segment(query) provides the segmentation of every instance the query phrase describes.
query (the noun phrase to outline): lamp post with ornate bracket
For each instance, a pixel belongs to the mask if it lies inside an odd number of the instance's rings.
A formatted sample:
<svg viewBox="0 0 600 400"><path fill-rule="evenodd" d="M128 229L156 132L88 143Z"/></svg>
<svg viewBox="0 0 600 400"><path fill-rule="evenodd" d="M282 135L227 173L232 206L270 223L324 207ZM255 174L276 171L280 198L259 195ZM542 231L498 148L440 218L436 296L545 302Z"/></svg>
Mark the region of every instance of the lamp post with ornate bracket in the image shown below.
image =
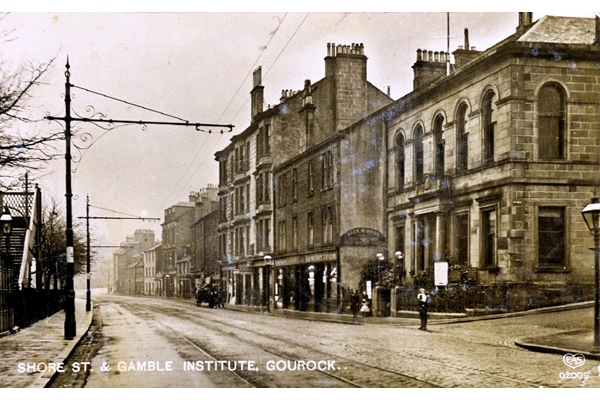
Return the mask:
<svg viewBox="0 0 600 400"><path fill-rule="evenodd" d="M74 249L72 217L72 206L71 163L72 159L71 152L71 142L72 138L71 127L71 122L83 122L97 124L103 123L112 125L116 123L123 124L138 124L143 126L152 125L173 125L193 127L199 132L201 127L225 127L232 131L234 125L226 125L184 122L160 121L127 120L121 119L87 118L71 117L71 88L76 86L70 82L70 69L69 60L67 56L65 76L65 113L64 117L55 117L47 115L45 118L50 121L54 120L63 121L65 124L65 147L66 145L65 158L66 174L65 179L66 185L65 189L66 205L66 259L67 263L65 314L64 333L65 339L73 339L76 335L75 304L75 295L73 282L74 274Z"/></svg>

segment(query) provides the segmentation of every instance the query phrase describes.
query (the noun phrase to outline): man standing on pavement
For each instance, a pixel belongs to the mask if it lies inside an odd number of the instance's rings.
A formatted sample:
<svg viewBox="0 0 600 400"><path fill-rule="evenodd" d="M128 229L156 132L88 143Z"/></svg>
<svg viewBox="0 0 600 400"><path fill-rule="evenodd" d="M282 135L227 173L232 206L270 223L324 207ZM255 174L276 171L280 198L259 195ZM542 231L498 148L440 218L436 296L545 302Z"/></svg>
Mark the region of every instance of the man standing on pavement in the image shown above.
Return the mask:
<svg viewBox="0 0 600 400"><path fill-rule="evenodd" d="M419 329L427 331L427 317L429 302L429 297L423 288L420 288L417 297L419 305L419 313L421 325Z"/></svg>

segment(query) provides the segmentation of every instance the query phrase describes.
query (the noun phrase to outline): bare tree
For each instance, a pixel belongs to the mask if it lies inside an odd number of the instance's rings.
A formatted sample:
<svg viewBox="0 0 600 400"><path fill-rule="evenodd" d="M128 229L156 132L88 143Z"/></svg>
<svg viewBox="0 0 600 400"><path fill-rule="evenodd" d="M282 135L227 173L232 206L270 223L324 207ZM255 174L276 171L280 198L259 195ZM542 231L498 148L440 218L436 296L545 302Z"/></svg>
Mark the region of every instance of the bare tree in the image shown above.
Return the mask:
<svg viewBox="0 0 600 400"><path fill-rule="evenodd" d="M43 221L42 233L43 241L42 245L43 263L46 273L46 288L51 282L54 286L57 282L59 287L63 288L65 283L66 275L66 220L63 210L64 209L55 198L44 198ZM85 229L80 223L73 223L74 250L74 270L75 274L86 272L87 258L87 239ZM95 263L95 251L90 251L90 262Z"/></svg>
<svg viewBox="0 0 600 400"><path fill-rule="evenodd" d="M53 63L54 58L46 62L29 62L14 68L5 60L0 60L0 187L8 188L16 184L13 178L27 170L34 170L43 168L43 164L55 157L59 153L55 147L56 141L63 138L63 133L44 133L34 132L34 121L30 116L30 103L32 92L36 86L43 84L42 79ZM13 40L14 31L0 31L0 45ZM0 14L0 25L6 17L8 14Z"/></svg>

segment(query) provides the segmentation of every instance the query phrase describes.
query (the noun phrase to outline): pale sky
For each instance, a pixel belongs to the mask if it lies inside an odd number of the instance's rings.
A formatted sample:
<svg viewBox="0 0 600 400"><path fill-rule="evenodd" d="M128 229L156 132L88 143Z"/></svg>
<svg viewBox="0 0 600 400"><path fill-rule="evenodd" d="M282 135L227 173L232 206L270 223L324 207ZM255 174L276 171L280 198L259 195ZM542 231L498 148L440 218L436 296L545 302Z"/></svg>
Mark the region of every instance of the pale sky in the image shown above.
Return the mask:
<svg viewBox="0 0 600 400"><path fill-rule="evenodd" d="M213 154L226 146L232 136L243 131L250 124L249 93L252 88L252 70L262 65L266 104L278 104L282 89L301 90L305 79L315 82L323 78L327 43L345 44L364 43L368 80L384 92L390 87L392 97L397 100L412 89L412 68L418 48L446 52L446 12L413 13L355 12L347 13L312 11L308 9L293 12L262 10L258 13L193 12L119 13L85 12L14 12L4 19L2 30L14 29L15 41L0 45L1 58L15 66L24 61L44 61L56 55L55 67L45 78L46 85L38 89L30 103L33 118L42 118L47 112L55 116L64 116L64 66L68 54L72 84L194 122L236 125L233 132L208 134L184 127L149 126L144 132L139 126L122 127L106 132L89 124L79 124L78 129L91 133L95 141L78 164L73 165L74 218L85 215L85 199L88 194L93 205L134 215L163 218L165 208L187 199L188 193L218 182L218 167ZM469 28L470 45L482 51L515 32L519 13L468 13L450 12L450 52L463 44L463 30ZM91 116L85 111L88 105L114 119L175 121L169 118L73 88L72 110L82 116ZM153 229L160 240L160 222L116 221L95 220L91 225L102 241L95 244L118 244L137 228ZM65 160L61 158L31 178L39 183L45 193L64 200ZM28 128L40 131L59 130L59 124L43 122ZM594 17L594 12L562 12L548 14ZM118 215L93 209L92 216L114 216ZM534 20L544 14L534 12Z"/></svg>

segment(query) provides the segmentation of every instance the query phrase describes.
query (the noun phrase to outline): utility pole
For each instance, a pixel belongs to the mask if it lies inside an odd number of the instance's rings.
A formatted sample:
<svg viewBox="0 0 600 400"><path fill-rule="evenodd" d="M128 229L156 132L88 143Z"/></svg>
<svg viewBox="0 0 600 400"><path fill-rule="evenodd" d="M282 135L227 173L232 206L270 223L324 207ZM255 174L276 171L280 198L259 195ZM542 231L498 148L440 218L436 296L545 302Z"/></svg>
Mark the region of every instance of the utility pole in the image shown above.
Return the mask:
<svg viewBox="0 0 600 400"><path fill-rule="evenodd" d="M65 117L60 117L46 116L46 120L59 120L65 122L65 163L66 167L65 180L66 185L65 189L66 193L66 264L67 268L66 287L64 335L65 339L73 339L76 335L75 302L75 294L73 281L74 275L74 253L72 217L72 201L71 172L71 141L72 137L71 130L71 122L83 122L112 124L116 123L150 125L173 125L193 127L199 132L201 127L225 127L232 131L234 125L205 124L207 123L174 122L133 120L113 120L82 118L71 117L71 87L75 87L70 81L70 68L68 56L67 56L65 76Z"/></svg>
<svg viewBox="0 0 600 400"><path fill-rule="evenodd" d="M132 217L90 217L89 212L90 205L89 200L89 194L86 197L86 217L78 217L81 219L86 218L87 242L87 259L86 270L87 274L86 279L86 310L87 312L91 311L91 272L90 249L91 249L90 242L90 234L89 219L127 219L131 220L132 219L146 221L144 220L159 221L160 218ZM96 247L123 247L121 246L93 246Z"/></svg>
<svg viewBox="0 0 600 400"><path fill-rule="evenodd" d="M66 166L66 175L65 179L66 183L66 258L67 275L66 286L66 293L64 335L66 339L73 339L76 335L75 302L74 281L73 283L74 273L74 248L72 218L72 198L71 175L71 97L70 91L71 87L70 80L69 61L67 56L66 70L65 73L66 80L65 85L65 136L66 150L65 154Z"/></svg>

